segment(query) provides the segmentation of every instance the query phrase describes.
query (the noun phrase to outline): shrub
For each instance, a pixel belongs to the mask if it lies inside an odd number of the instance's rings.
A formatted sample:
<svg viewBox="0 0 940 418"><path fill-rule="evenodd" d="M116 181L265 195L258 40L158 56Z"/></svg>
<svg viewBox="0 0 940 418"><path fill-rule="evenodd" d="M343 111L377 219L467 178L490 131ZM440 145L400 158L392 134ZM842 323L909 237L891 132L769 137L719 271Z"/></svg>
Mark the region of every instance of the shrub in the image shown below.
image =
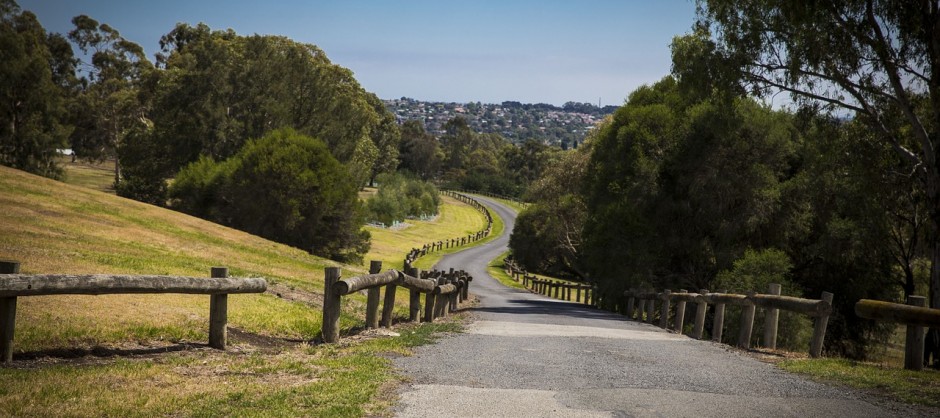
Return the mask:
<svg viewBox="0 0 940 418"><path fill-rule="evenodd" d="M276 241L307 250L314 254L341 261L356 261L368 250L368 233L361 230L363 212L357 197L357 188L346 168L335 159L322 141L302 135L291 129L281 129L249 142L232 158L218 163L206 158L192 163L179 173L170 189L173 207L189 213Z"/></svg>
<svg viewBox="0 0 940 418"><path fill-rule="evenodd" d="M748 249L742 257L734 262L733 269L719 273L712 285L713 291L726 290L731 293L745 294L749 291L766 294L771 283L781 284L781 295L802 297L802 290L786 277L793 266L788 256L781 250L771 248L757 251ZM778 322L777 347L797 351L806 351L812 332L812 321L805 315L781 310ZM735 343L740 327L740 309L736 307L726 307L723 338ZM751 343L758 346L763 345L764 313L763 309L757 309L755 317Z"/></svg>

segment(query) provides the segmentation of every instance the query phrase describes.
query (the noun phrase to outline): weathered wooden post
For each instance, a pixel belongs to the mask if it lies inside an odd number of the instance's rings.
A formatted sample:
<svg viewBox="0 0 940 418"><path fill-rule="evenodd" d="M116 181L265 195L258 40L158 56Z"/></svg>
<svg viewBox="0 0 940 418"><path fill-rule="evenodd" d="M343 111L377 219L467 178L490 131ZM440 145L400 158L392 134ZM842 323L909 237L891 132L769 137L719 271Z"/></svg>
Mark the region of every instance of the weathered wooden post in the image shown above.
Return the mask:
<svg viewBox="0 0 940 418"><path fill-rule="evenodd" d="M771 308L765 310L764 339L764 348L776 349L777 332L778 328L779 313L779 309ZM768 291L768 295L781 295L781 284L770 283Z"/></svg>
<svg viewBox="0 0 940 418"><path fill-rule="evenodd" d="M209 346L213 348L225 350L227 340L227 294L211 294L210 299L209 338ZM225 267L211 267L209 275L213 278L228 278L228 269Z"/></svg>
<svg viewBox="0 0 940 418"><path fill-rule="evenodd" d="M561 286L559 282L555 281L553 281L553 285L554 289L553 293L553 297L557 299L560 299L560 294Z"/></svg>
<svg viewBox="0 0 940 418"><path fill-rule="evenodd" d="M723 326L725 307L725 303L715 303L714 313L712 335L712 341L716 342L721 343L722 336L723 332ZM718 293L725 294L729 290L723 289L718 291Z"/></svg>
<svg viewBox="0 0 940 418"><path fill-rule="evenodd" d="M324 342L331 343L338 341L339 335L339 324L341 304L341 296L337 295L333 292L333 285L340 279L341 271L339 267L325 267L325 280L324 293L322 333Z"/></svg>
<svg viewBox="0 0 940 418"><path fill-rule="evenodd" d="M434 312L436 303L435 302L436 296L433 291L425 294L425 300L424 315L423 322L429 323L433 322L435 317Z"/></svg>
<svg viewBox="0 0 940 418"><path fill-rule="evenodd" d="M409 321L415 322L419 320L420 312L421 308L420 301L421 292L415 289L410 289L409 317ZM411 276L418 278L422 277L421 276L421 270L416 268L412 268L409 272Z"/></svg>
<svg viewBox="0 0 940 418"><path fill-rule="evenodd" d="M906 325L906 337L904 363L904 369L919 371L923 370L924 360L925 338L924 327L920 326ZM907 305L919 307L926 307L926 298L922 296L908 296Z"/></svg>
<svg viewBox="0 0 940 418"><path fill-rule="evenodd" d="M378 328L379 324L379 318L378 311L380 299L380 286L376 287L370 288L367 291L366 320L366 328ZM383 262L374 260L370 262L369 274L377 274L381 272ZM405 271L408 271L409 266L405 266Z"/></svg>
<svg viewBox="0 0 940 418"><path fill-rule="evenodd" d="M677 300L675 314L674 328L677 333L682 334L683 332L685 313L686 301L681 299ZM678 293L688 293L688 291L684 289L680 289Z"/></svg>
<svg viewBox="0 0 940 418"><path fill-rule="evenodd" d="M821 356L826 331L830 313L826 313L825 315L816 317L814 328L814 332L811 343L810 352L810 356L816 358ZM821 299L831 306L832 304L834 295L829 292L822 292Z"/></svg>
<svg viewBox="0 0 940 418"><path fill-rule="evenodd" d="M659 326L664 329L668 329L668 321L669 313L671 302L670 297L672 292L668 289L665 289L662 294Z"/></svg>
<svg viewBox="0 0 940 418"><path fill-rule="evenodd" d="M576 289L576 302L579 303L581 302L581 284L579 283Z"/></svg>
<svg viewBox="0 0 940 418"><path fill-rule="evenodd" d="M634 292L634 289L628 289L627 310L626 314L629 319L633 319L635 314L635 310L636 300Z"/></svg>
<svg viewBox="0 0 940 418"><path fill-rule="evenodd" d="M646 307L646 301L644 298L640 298L639 300L638 298L638 315L636 319L640 322L644 322L645 320L647 308Z"/></svg>
<svg viewBox="0 0 940 418"><path fill-rule="evenodd" d="M696 303L696 312L695 323L692 335L692 337L699 340L703 338L704 330L705 319L707 308L707 302L701 300ZM700 295L704 295L708 293L708 289L700 289L699 292Z"/></svg>
<svg viewBox="0 0 940 418"><path fill-rule="evenodd" d="M0 362L8 363L12 362L13 346L17 300L16 296L0 298ZM19 274L20 270L20 263L15 261L0 261L0 274Z"/></svg>
<svg viewBox="0 0 940 418"><path fill-rule="evenodd" d="M745 350L750 348L750 341L753 329L753 322L756 308L753 303L748 303L742 306L740 329L737 346ZM754 295L754 291L749 291L748 296Z"/></svg>
<svg viewBox="0 0 940 418"><path fill-rule="evenodd" d="M381 325L386 328L390 328L392 325L392 320L394 311L394 307L396 295L397 285L393 284L387 284L385 290L383 308L382 312Z"/></svg>
<svg viewBox="0 0 940 418"><path fill-rule="evenodd" d="M647 301L647 322L650 324L654 324L655 319L656 307L656 303L657 293L651 293L651 297Z"/></svg>

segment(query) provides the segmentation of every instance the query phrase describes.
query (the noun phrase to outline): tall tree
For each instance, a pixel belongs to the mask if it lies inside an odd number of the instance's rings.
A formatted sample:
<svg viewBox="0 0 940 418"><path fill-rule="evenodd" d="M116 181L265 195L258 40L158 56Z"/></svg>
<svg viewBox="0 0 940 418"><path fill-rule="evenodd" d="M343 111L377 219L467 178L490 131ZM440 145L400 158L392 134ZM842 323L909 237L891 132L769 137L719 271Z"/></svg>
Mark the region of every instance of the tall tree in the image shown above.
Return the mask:
<svg viewBox="0 0 940 418"><path fill-rule="evenodd" d="M86 75L85 86L80 96L80 104L88 110L87 129L81 131L86 137L78 141L90 150L95 150L115 158L114 181L117 187L122 180L121 163L117 150L125 144L127 138L135 131L146 131L153 127L148 115L149 105L148 93L143 87L149 77L153 76L153 65L146 57L142 47L122 37L118 31L106 24L102 24L85 15L78 15L72 21L74 28L67 36L86 54L90 54L90 63L84 63L82 68Z"/></svg>
<svg viewBox="0 0 940 418"><path fill-rule="evenodd" d="M72 127L68 124L67 93L74 77L75 62L70 49L60 36L46 33L34 14L28 11L22 11L13 0L0 0L0 96L0 164L51 177L58 177L62 171L55 163L56 150L65 146Z"/></svg>
<svg viewBox="0 0 940 418"><path fill-rule="evenodd" d="M426 132L424 124L417 120L408 120L401 127L401 141L399 147L399 153L401 161L400 169L409 171L424 180L431 180L439 174L444 158L444 154L438 141L431 135Z"/></svg>
<svg viewBox="0 0 940 418"><path fill-rule="evenodd" d="M927 244L931 256L930 307L940 308L940 166L937 149L940 144L940 73L940 3L928 1L883 0L855 0L836 2L801 2L701 0L699 4L698 33L715 35L707 45L714 64L722 62L758 94L771 94L778 91L790 92L797 101L821 103L852 114L875 132L883 145L895 151L907 164L911 174L916 177L924 191L930 225ZM892 117L891 112L898 112L899 118Z"/></svg>

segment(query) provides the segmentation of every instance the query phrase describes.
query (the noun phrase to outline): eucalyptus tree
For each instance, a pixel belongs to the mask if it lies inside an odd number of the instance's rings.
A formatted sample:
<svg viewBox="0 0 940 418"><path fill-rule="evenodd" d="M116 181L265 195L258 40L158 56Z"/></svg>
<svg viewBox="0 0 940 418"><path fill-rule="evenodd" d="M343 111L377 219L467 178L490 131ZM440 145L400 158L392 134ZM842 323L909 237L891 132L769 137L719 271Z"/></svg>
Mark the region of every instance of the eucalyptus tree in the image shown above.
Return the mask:
<svg viewBox="0 0 940 418"><path fill-rule="evenodd" d="M87 112L86 128L78 132L84 137L76 142L82 144L86 152L115 157L114 176L115 186L119 185L122 179L121 162L117 152L134 132L147 131L153 127L149 117L150 95L147 84L154 75L152 63L146 58L143 48L121 36L117 30L106 24L102 24L86 15L79 15L72 19L74 29L67 35L91 61L82 63L83 88L78 97L79 103Z"/></svg>
<svg viewBox="0 0 940 418"><path fill-rule="evenodd" d="M57 148L64 148L71 130L67 109L69 93L74 86L75 61L70 47L61 36L47 33L33 13L21 10L13 0L0 0L0 87L0 164L5 165L50 177L57 177L62 173L55 160Z"/></svg>
<svg viewBox="0 0 940 418"><path fill-rule="evenodd" d="M927 1L883 0L855 0L836 2L804 2L701 0L699 4L698 32L710 37L704 45L712 58L703 69L720 73L729 70L756 94L788 92L798 101L818 103L848 114L867 125L877 136L883 146L894 151L905 161L909 173L920 183L926 203L929 226L927 245L932 262L930 277L930 307L940 308L940 166L937 149L940 144L940 75L937 70L940 59L940 3Z"/></svg>

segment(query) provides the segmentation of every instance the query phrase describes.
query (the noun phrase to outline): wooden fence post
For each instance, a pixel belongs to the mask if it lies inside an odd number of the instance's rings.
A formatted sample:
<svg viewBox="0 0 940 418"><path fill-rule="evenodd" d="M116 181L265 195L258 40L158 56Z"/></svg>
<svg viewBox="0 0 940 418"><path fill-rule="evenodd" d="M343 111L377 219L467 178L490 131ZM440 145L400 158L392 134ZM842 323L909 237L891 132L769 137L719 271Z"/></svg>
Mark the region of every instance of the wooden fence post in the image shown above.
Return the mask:
<svg viewBox="0 0 940 418"><path fill-rule="evenodd" d="M410 289L409 317L409 321L415 322L420 320L419 319L421 307L420 302L420 292L414 289ZM422 277L421 276L421 270L416 268L412 268L409 272L411 276L418 278Z"/></svg>
<svg viewBox="0 0 940 418"><path fill-rule="evenodd" d="M209 338L209 346L213 348L225 350L227 341L227 294L211 294L210 299ZM225 267L211 267L211 278L228 278L228 269Z"/></svg>
<svg viewBox="0 0 940 418"><path fill-rule="evenodd" d="M816 358L821 356L827 326L829 318L829 314L817 317L815 322L813 338L812 338L810 350L810 356ZM821 299L826 302L831 306L834 295L828 292L822 292Z"/></svg>
<svg viewBox="0 0 940 418"><path fill-rule="evenodd" d="M333 285L340 279L341 271L339 267L325 267L325 280L324 293L322 334L324 342L331 343L338 341L339 335L339 324L341 304L341 296L333 294Z"/></svg>
<svg viewBox="0 0 940 418"><path fill-rule="evenodd" d="M579 303L581 302L581 286L580 283L576 289L576 302Z"/></svg>
<svg viewBox="0 0 940 418"><path fill-rule="evenodd" d="M668 329L668 320L671 303L670 297L671 293L670 289L663 290L663 295L661 303L660 316L659 326L664 329Z"/></svg>
<svg viewBox="0 0 940 418"><path fill-rule="evenodd" d="M632 289L628 289L629 295L627 301L627 310L626 315L628 319L633 319L635 312L635 307L636 301L633 292L635 291Z"/></svg>
<svg viewBox="0 0 940 418"><path fill-rule="evenodd" d="M366 321L366 328L378 328L379 324L379 320L378 311L380 299L380 286L367 289ZM381 272L382 266L382 261L374 260L370 262L369 274L377 274ZM406 272L408 269L406 266Z"/></svg>
<svg viewBox="0 0 940 418"><path fill-rule="evenodd" d="M389 284L385 286L385 291L381 322L381 326L389 329L392 325L392 321L394 310L394 306L397 286L394 284Z"/></svg>
<svg viewBox="0 0 940 418"><path fill-rule="evenodd" d="M683 334L684 321L685 315L685 309L686 303L683 299L676 302L674 329L675 328L676 333ZM680 289L678 293L688 293L688 291L684 289Z"/></svg>
<svg viewBox="0 0 940 418"><path fill-rule="evenodd" d="M777 332L778 328L779 313L779 309L770 308L765 310L764 339L763 347L771 349L776 349ZM769 283L768 295L781 295L781 284Z"/></svg>
<svg viewBox="0 0 940 418"><path fill-rule="evenodd" d="M742 306L741 320L737 346L746 350L750 348L750 341L753 329L753 324L756 308L754 304L750 304ZM748 296L754 295L754 291L749 291Z"/></svg>
<svg viewBox="0 0 940 418"><path fill-rule="evenodd" d="M712 337L712 341L720 343L722 338L723 330L724 313L725 309L725 304L720 303L715 305L713 322ZM727 293L726 289L720 290L717 292L722 294Z"/></svg>
<svg viewBox="0 0 940 418"><path fill-rule="evenodd" d="M656 298L654 293L654 296L647 300L647 323L654 324L656 308Z"/></svg>
<svg viewBox="0 0 940 418"><path fill-rule="evenodd" d="M423 322L432 323L434 319L435 300L435 296L433 292L429 292L425 294L425 305Z"/></svg>
<svg viewBox="0 0 940 418"><path fill-rule="evenodd" d="M906 335L904 365L905 369L918 371L923 370L925 342L924 327L918 326L906 325ZM907 305L922 307L926 307L926 298L922 296L908 296Z"/></svg>
<svg viewBox="0 0 940 418"><path fill-rule="evenodd" d="M700 340L702 339L704 332L704 326L707 308L707 302L702 301L696 303L696 312L695 323L692 335L693 338ZM708 293L708 289L700 289L698 294L703 295Z"/></svg>
<svg viewBox="0 0 940 418"><path fill-rule="evenodd" d="M13 346L17 301L17 297L8 297L0 298L0 362L7 363L12 362ZM0 261L0 274L19 274L20 270L20 263L15 261Z"/></svg>

